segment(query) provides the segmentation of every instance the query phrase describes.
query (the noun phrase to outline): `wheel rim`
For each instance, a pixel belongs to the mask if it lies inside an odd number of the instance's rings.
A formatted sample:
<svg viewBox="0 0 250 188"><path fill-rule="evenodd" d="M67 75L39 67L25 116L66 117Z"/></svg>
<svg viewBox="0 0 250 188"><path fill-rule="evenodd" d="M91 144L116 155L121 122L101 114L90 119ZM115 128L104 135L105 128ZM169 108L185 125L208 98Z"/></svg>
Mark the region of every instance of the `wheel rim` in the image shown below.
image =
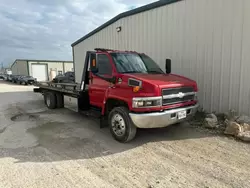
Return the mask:
<svg viewBox="0 0 250 188"><path fill-rule="evenodd" d="M112 129L115 134L115 135L119 136L123 136L125 133L126 129L125 122L123 118L120 114L116 113L117 114L114 114L111 120Z"/></svg>
<svg viewBox="0 0 250 188"><path fill-rule="evenodd" d="M46 102L47 106L50 106L50 97L48 96L46 96Z"/></svg>

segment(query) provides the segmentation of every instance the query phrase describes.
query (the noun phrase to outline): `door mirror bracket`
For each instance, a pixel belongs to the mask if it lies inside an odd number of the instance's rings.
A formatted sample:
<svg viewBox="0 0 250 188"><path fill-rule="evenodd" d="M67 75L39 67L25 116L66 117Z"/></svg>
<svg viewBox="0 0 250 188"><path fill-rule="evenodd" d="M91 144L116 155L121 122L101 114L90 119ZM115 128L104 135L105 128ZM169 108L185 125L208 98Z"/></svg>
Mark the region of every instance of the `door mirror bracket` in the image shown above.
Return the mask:
<svg viewBox="0 0 250 188"><path fill-rule="evenodd" d="M171 73L171 59L166 59L165 70L166 68L166 73L169 74Z"/></svg>
<svg viewBox="0 0 250 188"><path fill-rule="evenodd" d="M116 78L114 75L112 78L108 78L101 75L97 73L95 73L97 74L93 73L94 75L104 80L113 84L117 83L116 82Z"/></svg>
<svg viewBox="0 0 250 188"><path fill-rule="evenodd" d="M114 75L111 79L110 77L109 83L110 82L113 84L117 83L116 82L116 77Z"/></svg>

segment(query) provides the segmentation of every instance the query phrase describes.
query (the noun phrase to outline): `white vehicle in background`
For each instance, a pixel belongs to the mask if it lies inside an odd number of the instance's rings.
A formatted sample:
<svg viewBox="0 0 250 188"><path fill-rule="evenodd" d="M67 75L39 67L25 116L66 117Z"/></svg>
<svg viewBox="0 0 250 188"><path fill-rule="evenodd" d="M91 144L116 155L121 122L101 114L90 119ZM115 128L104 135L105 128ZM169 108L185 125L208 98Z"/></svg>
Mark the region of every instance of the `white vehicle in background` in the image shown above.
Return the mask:
<svg viewBox="0 0 250 188"><path fill-rule="evenodd" d="M8 75L12 75L12 71L10 70L6 70L6 74Z"/></svg>
<svg viewBox="0 0 250 188"><path fill-rule="evenodd" d="M12 70L6 69L5 72L5 79L3 80L11 81L12 79Z"/></svg>

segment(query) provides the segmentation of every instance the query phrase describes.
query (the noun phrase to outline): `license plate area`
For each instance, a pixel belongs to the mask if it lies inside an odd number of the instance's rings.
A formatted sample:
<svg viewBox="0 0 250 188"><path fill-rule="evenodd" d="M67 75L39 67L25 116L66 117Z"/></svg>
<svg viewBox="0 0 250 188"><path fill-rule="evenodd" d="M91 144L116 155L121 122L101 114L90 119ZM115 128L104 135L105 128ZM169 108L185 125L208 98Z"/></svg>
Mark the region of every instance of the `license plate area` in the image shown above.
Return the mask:
<svg viewBox="0 0 250 188"><path fill-rule="evenodd" d="M183 119L187 117L187 111L185 110L186 111L181 111L177 113L178 120L179 119Z"/></svg>

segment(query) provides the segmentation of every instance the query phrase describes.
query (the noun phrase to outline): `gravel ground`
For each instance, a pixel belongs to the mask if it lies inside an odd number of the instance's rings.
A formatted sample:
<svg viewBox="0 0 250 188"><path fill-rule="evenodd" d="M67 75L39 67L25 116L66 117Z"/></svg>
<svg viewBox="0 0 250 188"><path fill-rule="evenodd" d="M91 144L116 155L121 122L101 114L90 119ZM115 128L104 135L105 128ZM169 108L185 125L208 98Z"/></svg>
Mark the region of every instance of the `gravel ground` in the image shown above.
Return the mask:
<svg viewBox="0 0 250 188"><path fill-rule="evenodd" d="M22 86L10 84L0 80L0 188L9 188L64 187L80 188L87 187L105 187L109 188L116 187L146 187L186 187L232 187L237 188L250 187L250 145L186 123L162 129L146 130L139 130L136 140L127 144L120 144L113 140L108 129L99 129L98 120L90 119L65 109L51 111L44 107L42 95L32 93L32 86Z"/></svg>

